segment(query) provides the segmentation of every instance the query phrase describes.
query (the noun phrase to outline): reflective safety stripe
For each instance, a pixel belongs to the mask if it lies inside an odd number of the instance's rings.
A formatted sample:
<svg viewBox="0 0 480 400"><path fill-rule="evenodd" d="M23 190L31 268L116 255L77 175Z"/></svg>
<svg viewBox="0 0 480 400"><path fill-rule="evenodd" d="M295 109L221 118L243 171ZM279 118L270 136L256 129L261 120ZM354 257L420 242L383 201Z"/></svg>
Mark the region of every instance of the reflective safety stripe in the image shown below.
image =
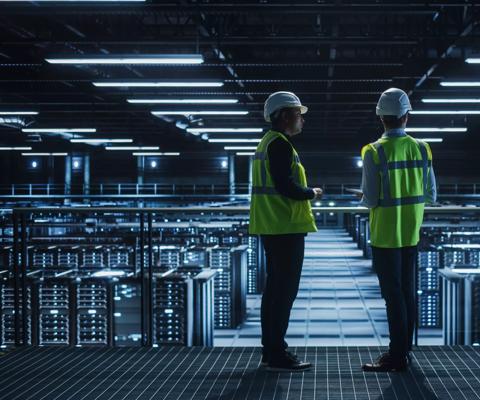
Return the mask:
<svg viewBox="0 0 480 400"><path fill-rule="evenodd" d="M424 194L426 194L427 190L427 184L428 164L428 156L426 147L423 142L417 141L420 147L421 155L422 153L423 165L423 178Z"/></svg>
<svg viewBox="0 0 480 400"><path fill-rule="evenodd" d="M389 179L387 159L383 148L380 143L376 142L375 145L379 158L380 164L380 171L383 178L382 182L383 192L383 198L386 200L390 199L390 184Z"/></svg>
<svg viewBox="0 0 480 400"><path fill-rule="evenodd" d="M252 188L252 195L278 195L279 193L272 187L261 187L255 186L253 187Z"/></svg>
<svg viewBox="0 0 480 400"><path fill-rule="evenodd" d="M414 196L410 197L390 199L384 200L386 199L381 199L378 201L378 205L384 207L398 206L409 205L424 203L426 201L425 200L424 196Z"/></svg>
<svg viewBox="0 0 480 400"><path fill-rule="evenodd" d="M395 169L418 168L423 168L424 166L424 160L422 159L423 160L418 160L398 161L388 162L388 170ZM427 161L427 165L432 163Z"/></svg>
<svg viewBox="0 0 480 400"><path fill-rule="evenodd" d="M378 141L374 145L377 151L380 163L380 172L382 177L383 199L379 199L378 204L379 206L386 207L408 205L424 203L426 198L424 196L427 190L427 180L428 166L432 164L428 159L427 150L423 143L417 140L423 160L412 160L388 162L386 156L384 149ZM424 195L401 198L391 198L390 193L390 189L389 170L396 169L406 169L409 168L423 168L423 185Z"/></svg>

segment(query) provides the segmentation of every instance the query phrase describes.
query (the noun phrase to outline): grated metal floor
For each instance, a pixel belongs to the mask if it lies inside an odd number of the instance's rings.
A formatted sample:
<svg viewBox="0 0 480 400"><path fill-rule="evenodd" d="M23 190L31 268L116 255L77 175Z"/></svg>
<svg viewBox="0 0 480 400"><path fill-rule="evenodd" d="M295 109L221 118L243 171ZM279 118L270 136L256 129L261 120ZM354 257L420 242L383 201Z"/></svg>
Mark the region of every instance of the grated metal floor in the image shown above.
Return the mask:
<svg viewBox="0 0 480 400"><path fill-rule="evenodd" d="M381 296L377 277L371 266L372 261L364 258L356 244L344 229L334 228L322 228L318 232L309 234L306 238L305 257L298 295L293 307L286 339L290 346L366 346L389 345L388 327L384 301ZM249 295L247 301L248 311L247 320L236 329L216 329L214 346L259 346L261 341L260 311L261 295ZM420 345L439 345L443 343L441 330L420 330Z"/></svg>
<svg viewBox="0 0 480 400"><path fill-rule="evenodd" d="M253 399L392 399L400 400L409 399L480 399L480 349L473 347L452 347L428 346L415 349L412 369L403 373L363 373L359 367L362 363L376 357L385 348L375 347L308 347L294 348L298 355L314 363L314 368L305 373L269 373L259 366L261 349L253 347L225 347L203 348L198 347L130 348L24 348L13 351L0 357L0 399L5 400L84 400L204 399L244 400Z"/></svg>

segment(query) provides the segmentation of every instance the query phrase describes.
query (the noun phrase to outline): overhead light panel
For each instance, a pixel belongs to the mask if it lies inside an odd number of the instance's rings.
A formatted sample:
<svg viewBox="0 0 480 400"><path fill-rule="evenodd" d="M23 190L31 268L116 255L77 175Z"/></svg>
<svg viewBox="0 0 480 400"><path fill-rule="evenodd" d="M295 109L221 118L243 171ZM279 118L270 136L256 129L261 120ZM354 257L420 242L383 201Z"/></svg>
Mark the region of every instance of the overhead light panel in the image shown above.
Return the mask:
<svg viewBox="0 0 480 400"><path fill-rule="evenodd" d="M178 55L135 55L117 56L85 57L61 58L49 58L44 60L47 62L53 64L92 64L115 65L157 65L180 64L200 64L204 62L203 56L199 55L185 55L182 54Z"/></svg>
<svg viewBox="0 0 480 400"><path fill-rule="evenodd" d="M409 114L416 115L453 115L457 114L464 115L478 115L480 114L480 110L417 110L413 111L409 111Z"/></svg>
<svg viewBox="0 0 480 400"><path fill-rule="evenodd" d="M238 99L127 99L127 102L134 104L233 104L238 103Z"/></svg>
<svg viewBox="0 0 480 400"><path fill-rule="evenodd" d="M251 156L255 155L255 152L236 152L236 155L239 156Z"/></svg>
<svg viewBox="0 0 480 400"><path fill-rule="evenodd" d="M254 146L225 146L224 149L227 150L256 150L256 147Z"/></svg>
<svg viewBox="0 0 480 400"><path fill-rule="evenodd" d="M480 58L473 57L472 58L468 58L464 61L467 63L472 64L480 64Z"/></svg>
<svg viewBox="0 0 480 400"><path fill-rule="evenodd" d="M133 156L180 156L180 153L178 152L135 152L134 151Z"/></svg>
<svg viewBox="0 0 480 400"><path fill-rule="evenodd" d="M161 82L154 82L150 81L148 82L134 81L130 82L126 81L114 81L110 82L93 82L93 85L97 87L170 87L222 87L224 82L199 82L177 81L173 82L169 81Z"/></svg>
<svg viewBox="0 0 480 400"><path fill-rule="evenodd" d="M0 111L0 115L11 115L15 116L20 115L38 115L39 113L35 111Z"/></svg>
<svg viewBox="0 0 480 400"><path fill-rule="evenodd" d="M97 138L95 139L70 139L71 144L72 143L81 143L92 144L113 143L132 143L134 139L103 139Z"/></svg>
<svg viewBox="0 0 480 400"><path fill-rule="evenodd" d="M259 133L263 132L263 128L188 128L185 130L189 133L196 135L203 133Z"/></svg>
<svg viewBox="0 0 480 400"><path fill-rule="evenodd" d="M109 146L111 147L105 147L106 150L130 151L141 150L159 150L159 146L123 146L119 147L113 146Z"/></svg>
<svg viewBox="0 0 480 400"><path fill-rule="evenodd" d="M31 133L95 133L97 129L93 128L24 128L23 127L22 132Z"/></svg>
<svg viewBox="0 0 480 400"><path fill-rule="evenodd" d="M182 115L186 116L191 115L246 115L250 112L246 111L197 111L192 110L188 111L152 111L151 113L156 116L167 115Z"/></svg>
<svg viewBox="0 0 480 400"><path fill-rule="evenodd" d="M422 141L434 143L439 143L443 142L443 139L441 138L419 138L417 139Z"/></svg>
<svg viewBox="0 0 480 400"><path fill-rule="evenodd" d="M74 2L91 2L89 3L98 2L110 2L115 3L120 2L124 3L129 2L144 2L147 0L35 0L36 3L40 2L57 3L62 3L66 2L70 3ZM0 2L21 2L30 3L33 1L31 0L0 0Z"/></svg>
<svg viewBox="0 0 480 400"><path fill-rule="evenodd" d="M28 151L33 149L30 147L0 147L0 151Z"/></svg>
<svg viewBox="0 0 480 400"><path fill-rule="evenodd" d="M465 82L460 81L444 81L439 83L441 84L439 85L446 87L479 87L480 85L480 81L470 81L468 82L464 81Z"/></svg>
<svg viewBox="0 0 480 400"><path fill-rule="evenodd" d="M467 128L466 127L458 128L448 128L428 127L409 127L405 128L406 133L407 132L467 132Z"/></svg>
<svg viewBox="0 0 480 400"><path fill-rule="evenodd" d="M422 102L427 103L480 103L480 98L463 98L465 99L457 98L448 99L446 98L436 98L438 99L430 98L426 98L422 99Z"/></svg>
<svg viewBox="0 0 480 400"><path fill-rule="evenodd" d="M69 154L67 153L22 153L22 156L66 156Z"/></svg>
<svg viewBox="0 0 480 400"><path fill-rule="evenodd" d="M258 143L262 140L260 139L208 139L208 142L213 143L240 143L245 142Z"/></svg>

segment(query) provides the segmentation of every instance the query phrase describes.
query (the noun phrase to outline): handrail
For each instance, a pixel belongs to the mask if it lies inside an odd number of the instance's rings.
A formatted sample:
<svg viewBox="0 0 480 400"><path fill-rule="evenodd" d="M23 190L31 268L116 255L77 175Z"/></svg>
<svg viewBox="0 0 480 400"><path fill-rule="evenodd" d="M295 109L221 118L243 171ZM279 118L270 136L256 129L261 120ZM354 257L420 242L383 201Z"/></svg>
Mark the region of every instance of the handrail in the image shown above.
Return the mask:
<svg viewBox="0 0 480 400"><path fill-rule="evenodd" d="M199 206L187 207L88 207L23 207L13 208L13 214L34 213L47 213L52 212L61 214L68 213L127 213L131 214L136 213L176 213L180 212L187 213L199 213L204 212L213 213L236 213L245 214L249 213L250 208L247 206L215 206L209 207ZM443 206L439 207L425 207L425 213L463 213L467 212L480 213L480 207L470 206ZM316 212L368 213L369 209L365 207L343 207L315 206L311 209Z"/></svg>
<svg viewBox="0 0 480 400"><path fill-rule="evenodd" d="M169 196L217 196L221 195L226 196L232 195L229 184L202 184L194 183L190 184L130 183L103 183L86 185L46 184L22 184L0 185L0 197L39 197L43 196L50 197L105 197L114 196L118 197L141 196L156 196L160 197ZM440 197L460 195L467 196L480 196L480 184L474 183L466 184L437 184L437 192ZM358 182L354 183L331 184L315 185L321 187L327 196L352 195L345 189L359 186ZM236 183L233 187L234 196L248 196L251 192L251 185L244 183Z"/></svg>

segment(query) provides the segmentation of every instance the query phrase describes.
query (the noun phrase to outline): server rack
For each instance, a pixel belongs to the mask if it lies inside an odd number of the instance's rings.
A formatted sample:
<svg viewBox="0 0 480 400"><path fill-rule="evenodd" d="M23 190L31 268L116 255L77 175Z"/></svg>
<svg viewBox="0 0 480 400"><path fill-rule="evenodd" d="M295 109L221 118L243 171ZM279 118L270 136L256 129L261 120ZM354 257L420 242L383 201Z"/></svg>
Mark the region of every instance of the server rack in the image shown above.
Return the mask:
<svg viewBox="0 0 480 400"><path fill-rule="evenodd" d="M440 251L426 249L418 251L417 262L417 281L419 328L441 328L442 324L442 307L441 296L442 290L438 271L440 266Z"/></svg>
<svg viewBox="0 0 480 400"><path fill-rule="evenodd" d="M14 281L10 278L3 278L0 282L0 346L4 347L15 345L15 317L14 294ZM32 288L30 280L27 285L27 332L28 344L32 344L32 306ZM23 328L20 324L20 335L23 336ZM20 305L22 302L22 293L20 290ZM22 307L18 310L22 313Z"/></svg>
<svg viewBox="0 0 480 400"><path fill-rule="evenodd" d="M243 245L235 248L215 247L209 250L210 266L219 272L215 278L215 328L235 328L244 320L246 311L246 254L247 246Z"/></svg>
<svg viewBox="0 0 480 400"><path fill-rule="evenodd" d="M444 340L446 345L480 345L480 274L478 268L470 268L454 269L446 268L440 271L441 276L444 282L444 316L445 320L444 327Z"/></svg>
<svg viewBox="0 0 480 400"><path fill-rule="evenodd" d="M165 275L154 278L153 285L152 301L153 329L153 345L173 344L191 346L193 342L193 286L192 279L181 274L175 273Z"/></svg>

